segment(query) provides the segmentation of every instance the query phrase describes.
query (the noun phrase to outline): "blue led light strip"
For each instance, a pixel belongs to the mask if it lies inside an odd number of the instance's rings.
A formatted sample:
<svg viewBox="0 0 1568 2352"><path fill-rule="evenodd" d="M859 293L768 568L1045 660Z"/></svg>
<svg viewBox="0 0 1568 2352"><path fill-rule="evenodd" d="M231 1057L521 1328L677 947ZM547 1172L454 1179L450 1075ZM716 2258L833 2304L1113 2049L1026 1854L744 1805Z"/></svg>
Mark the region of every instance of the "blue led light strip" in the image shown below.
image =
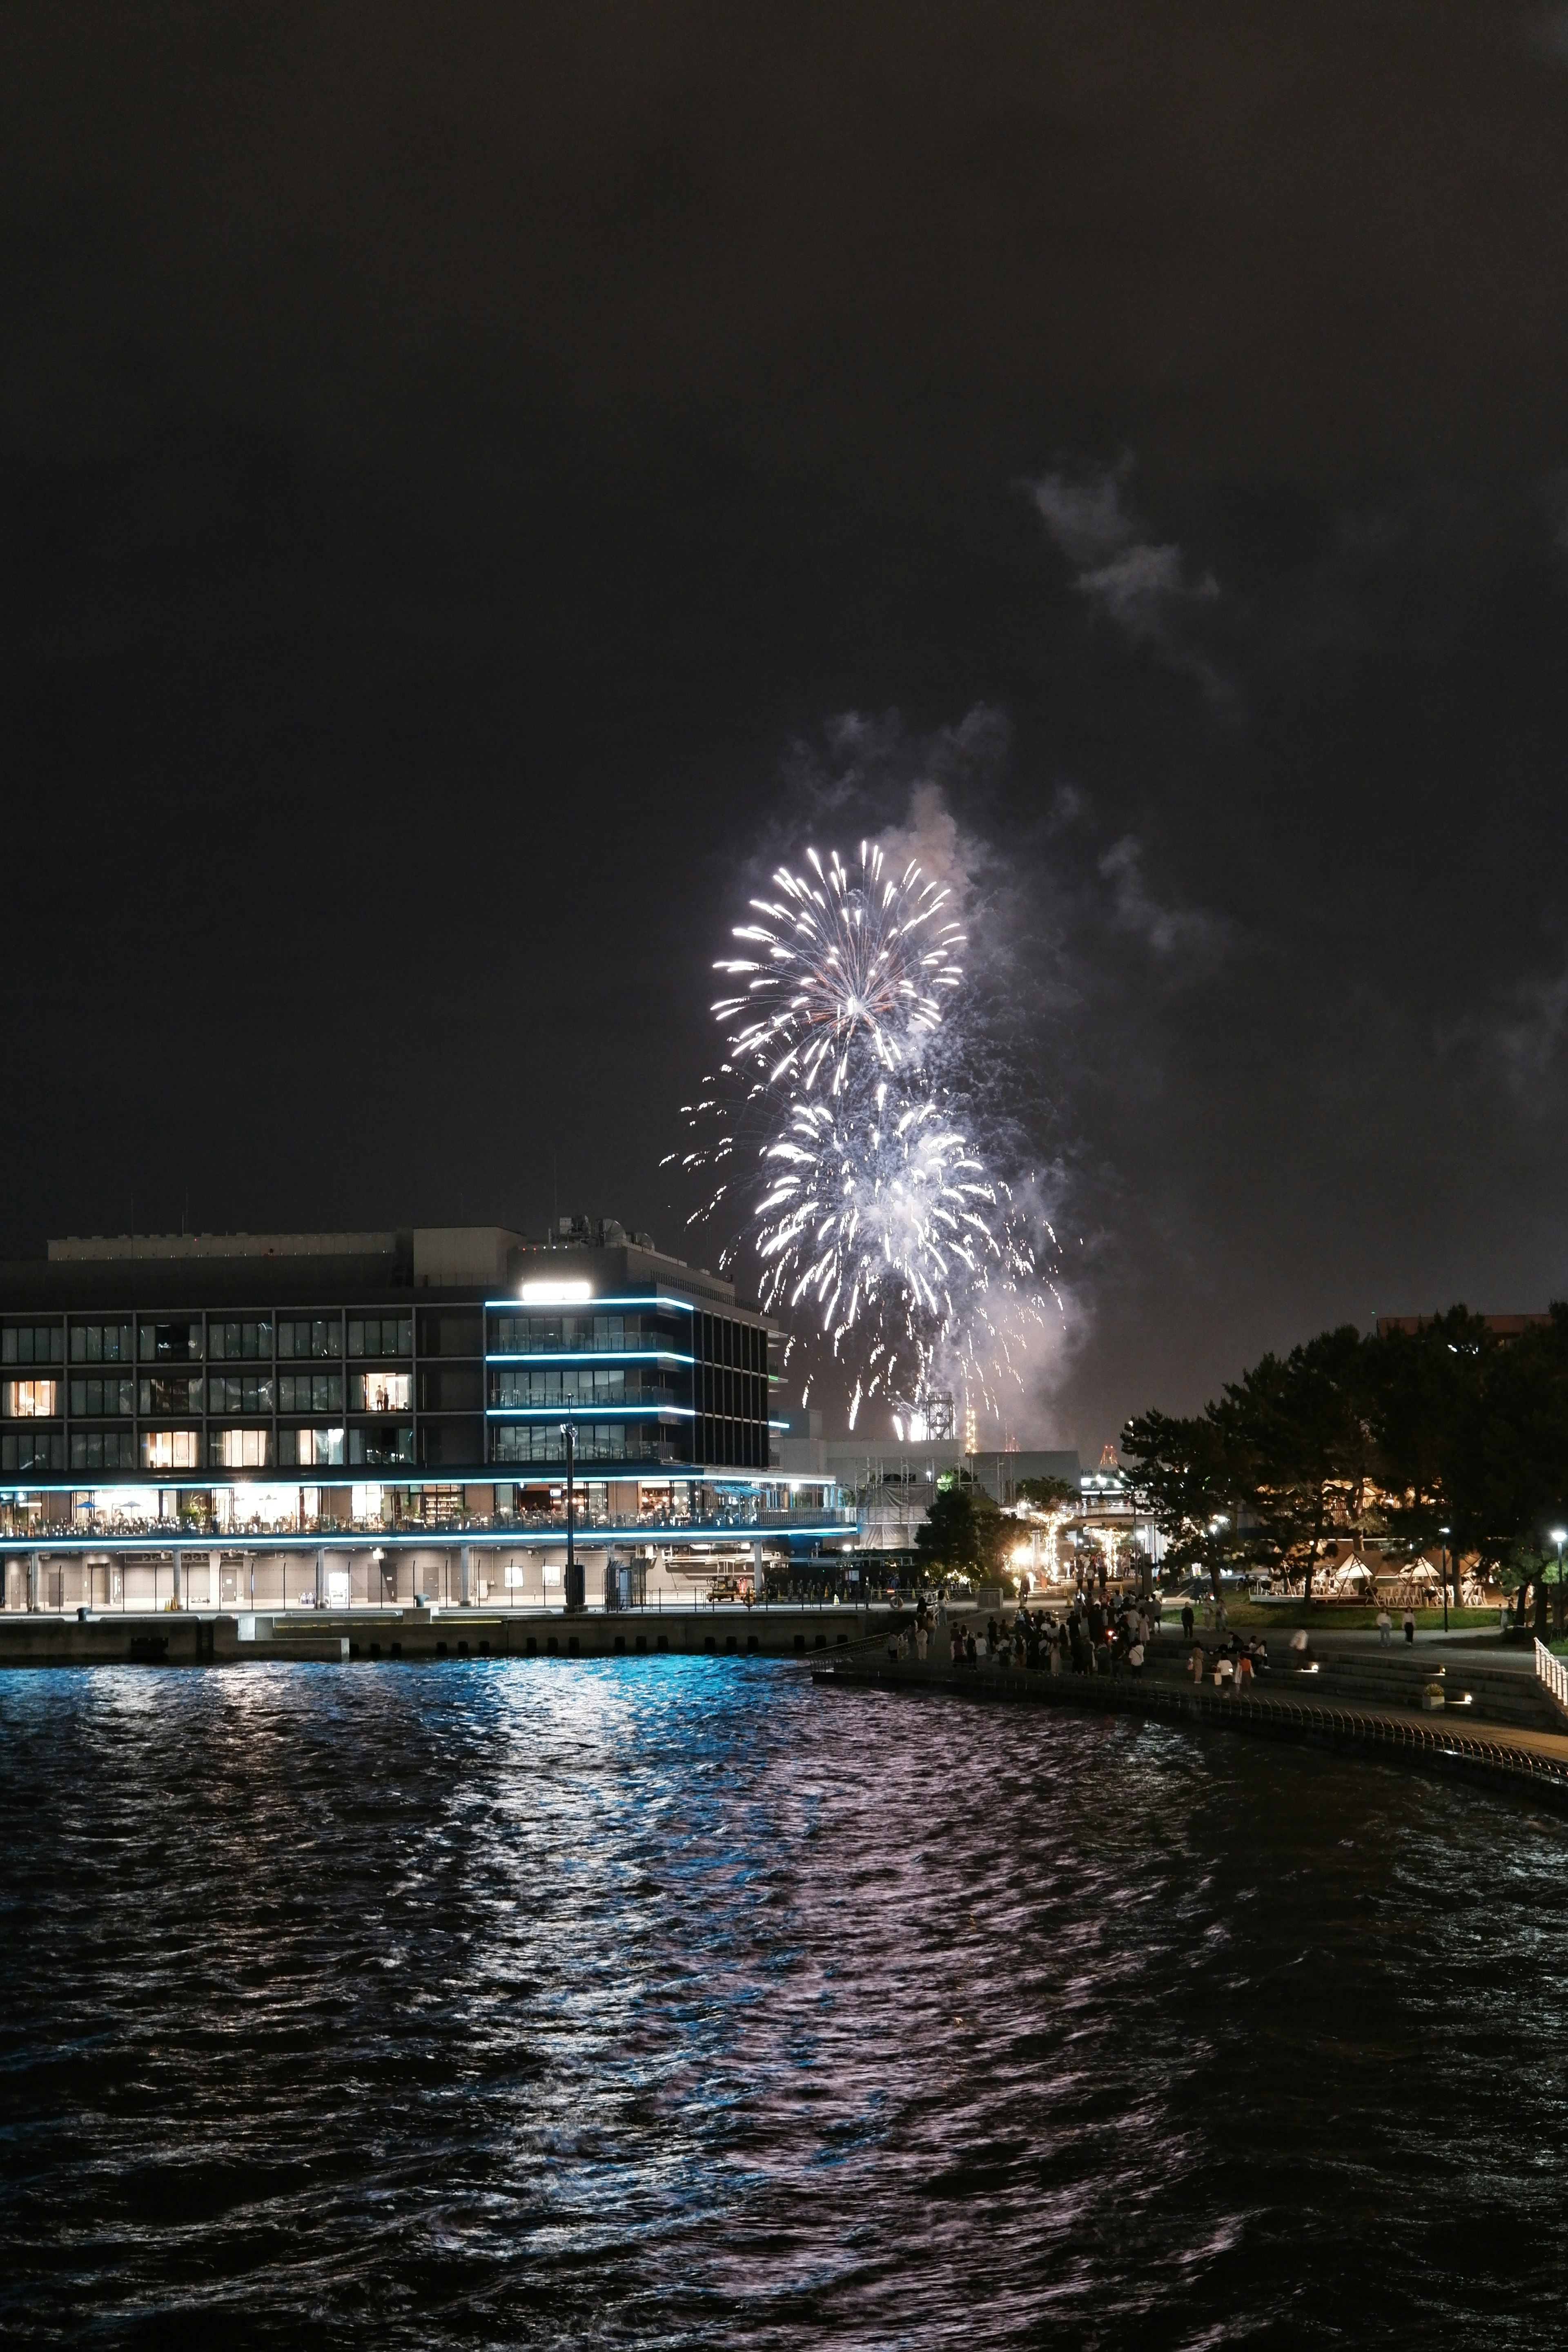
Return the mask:
<svg viewBox="0 0 1568 2352"><path fill-rule="evenodd" d="M496 1365L522 1364L540 1366L563 1363L669 1362L689 1366L695 1363L696 1358L670 1349L637 1350L627 1349L604 1350L577 1350L513 1351L487 1354L486 1362Z"/></svg>
<svg viewBox="0 0 1568 2352"><path fill-rule="evenodd" d="M599 1404L593 1400L573 1399L541 1407L487 1407L487 1418L564 1423L595 1423L631 1417L697 1418L694 1409L675 1405L634 1405Z"/></svg>

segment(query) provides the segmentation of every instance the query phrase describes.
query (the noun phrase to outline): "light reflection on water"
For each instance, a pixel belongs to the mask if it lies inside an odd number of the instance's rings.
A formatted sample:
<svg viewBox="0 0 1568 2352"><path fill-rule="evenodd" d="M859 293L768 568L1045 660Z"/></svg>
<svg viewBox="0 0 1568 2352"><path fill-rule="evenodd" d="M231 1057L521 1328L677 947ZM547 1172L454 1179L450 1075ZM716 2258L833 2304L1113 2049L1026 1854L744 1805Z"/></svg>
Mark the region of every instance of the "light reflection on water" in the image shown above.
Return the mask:
<svg viewBox="0 0 1568 2352"><path fill-rule="evenodd" d="M1555 2341L1567 2231L1560 2191L1568 1829L1484 1795L1314 1752L1071 1715L822 1690L766 1663L665 1660L0 1676L4 1817L0 2326L19 2340L269 2343L1036 2344L1328 2343L1458 2330L1471 2346Z"/></svg>

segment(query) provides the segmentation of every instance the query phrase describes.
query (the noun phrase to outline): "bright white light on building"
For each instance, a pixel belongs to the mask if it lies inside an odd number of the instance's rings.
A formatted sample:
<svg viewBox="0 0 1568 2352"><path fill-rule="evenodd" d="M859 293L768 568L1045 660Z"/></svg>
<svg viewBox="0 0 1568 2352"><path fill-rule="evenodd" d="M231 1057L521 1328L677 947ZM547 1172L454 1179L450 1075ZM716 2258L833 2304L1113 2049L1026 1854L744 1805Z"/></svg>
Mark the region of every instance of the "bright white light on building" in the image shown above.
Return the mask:
<svg viewBox="0 0 1568 2352"><path fill-rule="evenodd" d="M585 1281L523 1281L519 1293L522 1303L531 1306L570 1306L586 1303L592 1297L591 1285Z"/></svg>

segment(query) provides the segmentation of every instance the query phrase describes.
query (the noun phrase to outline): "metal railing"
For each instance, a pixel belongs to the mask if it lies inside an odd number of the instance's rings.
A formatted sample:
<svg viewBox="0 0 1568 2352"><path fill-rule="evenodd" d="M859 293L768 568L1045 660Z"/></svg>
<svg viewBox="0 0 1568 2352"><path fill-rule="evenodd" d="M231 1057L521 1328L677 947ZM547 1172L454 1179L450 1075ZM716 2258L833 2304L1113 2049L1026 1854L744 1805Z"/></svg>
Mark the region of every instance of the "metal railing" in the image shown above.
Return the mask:
<svg viewBox="0 0 1568 2352"><path fill-rule="evenodd" d="M1564 1717L1568 1719L1568 1672L1563 1664L1537 1638L1534 1643L1535 1675Z"/></svg>

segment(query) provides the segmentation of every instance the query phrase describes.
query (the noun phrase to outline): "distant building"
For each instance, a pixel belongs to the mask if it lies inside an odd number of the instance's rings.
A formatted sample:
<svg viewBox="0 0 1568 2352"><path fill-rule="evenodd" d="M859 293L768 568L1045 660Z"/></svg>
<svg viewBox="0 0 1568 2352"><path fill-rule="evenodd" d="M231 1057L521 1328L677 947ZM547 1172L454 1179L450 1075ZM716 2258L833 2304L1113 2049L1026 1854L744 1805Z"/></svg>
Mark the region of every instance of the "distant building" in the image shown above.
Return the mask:
<svg viewBox="0 0 1568 2352"><path fill-rule="evenodd" d="M1550 1313L1544 1310L1510 1314L1482 1314L1479 1318L1490 1333L1505 1343L1519 1337L1530 1327L1549 1323L1552 1319ZM1436 1318L1431 1316L1380 1316L1374 1318L1378 1337L1393 1331L1415 1333L1430 1327Z"/></svg>

